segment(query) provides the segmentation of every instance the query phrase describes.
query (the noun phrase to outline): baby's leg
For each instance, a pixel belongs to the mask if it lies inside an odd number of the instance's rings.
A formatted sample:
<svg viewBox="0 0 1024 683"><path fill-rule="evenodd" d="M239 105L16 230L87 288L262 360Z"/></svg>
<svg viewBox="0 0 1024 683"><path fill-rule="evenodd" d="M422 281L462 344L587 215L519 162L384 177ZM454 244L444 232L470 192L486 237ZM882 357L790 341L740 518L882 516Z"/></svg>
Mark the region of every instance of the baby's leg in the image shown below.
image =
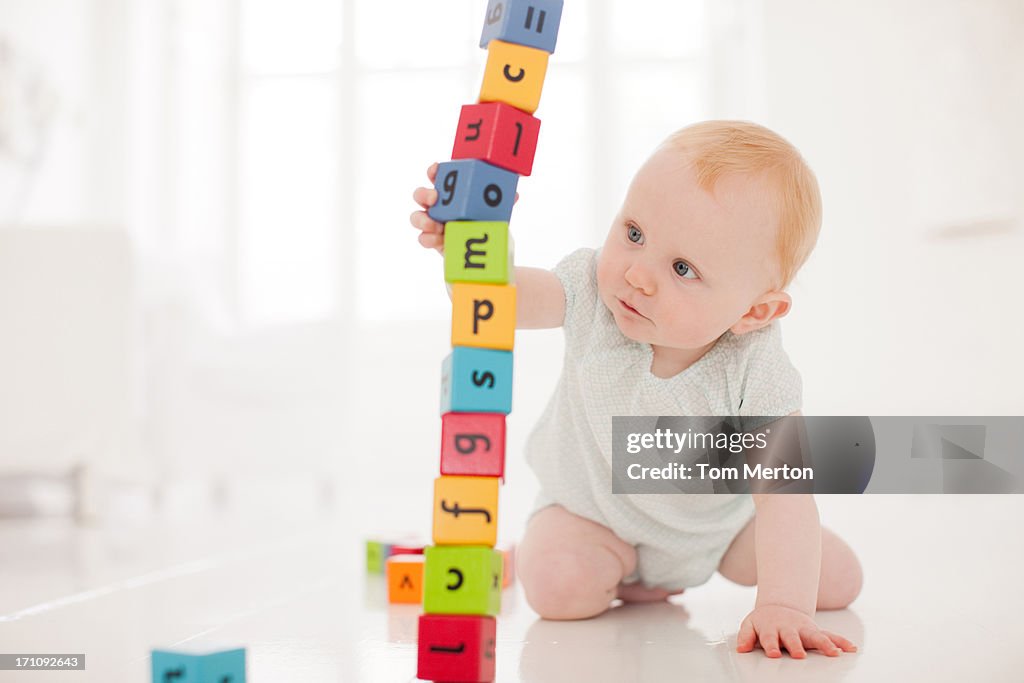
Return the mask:
<svg viewBox="0 0 1024 683"><path fill-rule="evenodd" d="M537 512L529 522L523 539L517 549L517 570L529 604L541 616L548 619L584 619L604 613L616 597L620 581L635 570L637 561L634 548L616 536L610 529L572 513L557 505L552 505Z"/></svg>
<svg viewBox="0 0 1024 683"><path fill-rule="evenodd" d="M822 527L821 556L821 565L817 604L817 608L822 610L846 608L860 593L863 578L860 563L851 548L831 530ZM755 520L751 520L732 542L718 568L720 573L732 582L750 586L757 584L757 574L754 538L755 534Z"/></svg>

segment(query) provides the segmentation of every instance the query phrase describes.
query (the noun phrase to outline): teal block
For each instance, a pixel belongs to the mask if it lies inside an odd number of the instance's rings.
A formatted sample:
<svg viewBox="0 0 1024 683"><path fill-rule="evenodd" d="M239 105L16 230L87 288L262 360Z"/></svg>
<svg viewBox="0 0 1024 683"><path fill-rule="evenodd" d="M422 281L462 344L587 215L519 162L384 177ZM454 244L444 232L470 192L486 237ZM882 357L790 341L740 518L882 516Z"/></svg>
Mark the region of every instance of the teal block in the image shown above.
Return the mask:
<svg viewBox="0 0 1024 683"><path fill-rule="evenodd" d="M238 648L229 650L208 652L202 651L186 651L152 650L151 657L152 683L246 683L245 648Z"/></svg>
<svg viewBox="0 0 1024 683"><path fill-rule="evenodd" d="M456 346L443 362L441 389L441 414L452 412L482 412L507 414L511 412L512 400L513 352L488 349Z"/></svg>
<svg viewBox="0 0 1024 683"><path fill-rule="evenodd" d="M486 546L430 546L425 549L425 562L423 588L423 609L426 614L454 614L497 615L500 610L503 566L504 562L502 554Z"/></svg>

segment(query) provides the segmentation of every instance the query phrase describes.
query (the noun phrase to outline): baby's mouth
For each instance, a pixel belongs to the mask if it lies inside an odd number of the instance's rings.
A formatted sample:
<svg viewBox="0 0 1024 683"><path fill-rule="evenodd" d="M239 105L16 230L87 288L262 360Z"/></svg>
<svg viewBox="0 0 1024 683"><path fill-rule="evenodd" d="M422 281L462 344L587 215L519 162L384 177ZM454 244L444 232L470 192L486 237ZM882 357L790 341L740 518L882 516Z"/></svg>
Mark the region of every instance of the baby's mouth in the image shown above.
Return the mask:
<svg viewBox="0 0 1024 683"><path fill-rule="evenodd" d="M648 319L644 315L621 299L618 300L621 306L627 311L633 314L643 318Z"/></svg>

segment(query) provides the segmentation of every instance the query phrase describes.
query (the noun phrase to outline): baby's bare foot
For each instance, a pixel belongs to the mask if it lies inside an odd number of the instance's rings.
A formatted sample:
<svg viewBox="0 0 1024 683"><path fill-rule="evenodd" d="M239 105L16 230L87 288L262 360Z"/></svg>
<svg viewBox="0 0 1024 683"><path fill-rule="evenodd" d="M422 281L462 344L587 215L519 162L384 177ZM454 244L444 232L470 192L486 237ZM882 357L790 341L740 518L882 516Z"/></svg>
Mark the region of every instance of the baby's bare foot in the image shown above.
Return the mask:
<svg viewBox="0 0 1024 683"><path fill-rule="evenodd" d="M660 588L647 588L640 582L629 584L619 584L617 592L617 597L625 602L654 602L664 600L671 596L682 594L685 589L680 589L676 591L670 591Z"/></svg>

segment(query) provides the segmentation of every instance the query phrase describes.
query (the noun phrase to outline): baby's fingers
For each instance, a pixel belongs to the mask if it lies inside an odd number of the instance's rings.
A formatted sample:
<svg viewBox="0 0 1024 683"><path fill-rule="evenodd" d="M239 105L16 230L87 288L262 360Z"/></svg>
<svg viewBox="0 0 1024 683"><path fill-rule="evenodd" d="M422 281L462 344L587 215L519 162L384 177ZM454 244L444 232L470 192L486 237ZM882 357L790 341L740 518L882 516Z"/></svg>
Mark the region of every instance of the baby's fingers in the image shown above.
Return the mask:
<svg viewBox="0 0 1024 683"><path fill-rule="evenodd" d="M857 646L844 637L834 633L826 631L822 632L836 645L846 652L857 652Z"/></svg>
<svg viewBox="0 0 1024 683"><path fill-rule="evenodd" d="M425 211L415 211L410 216L410 223L416 228L425 233L443 233L444 224L433 220Z"/></svg>
<svg viewBox="0 0 1024 683"><path fill-rule="evenodd" d="M435 161L427 170L427 177L432 185L435 181L437 172L439 164Z"/></svg>
<svg viewBox="0 0 1024 683"><path fill-rule="evenodd" d="M801 638L795 628L785 628L780 631L780 635L782 642L785 646L791 657L797 659L802 659L807 656L802 643Z"/></svg>
<svg viewBox="0 0 1024 683"><path fill-rule="evenodd" d="M741 625L740 629L737 636L737 652L745 653L752 651L757 641L756 633L750 619L745 619Z"/></svg>
<svg viewBox="0 0 1024 683"><path fill-rule="evenodd" d="M419 235L418 240L422 246L439 250L439 251L443 249L444 241L443 235L423 232Z"/></svg>
<svg viewBox="0 0 1024 683"><path fill-rule="evenodd" d="M438 199L438 195L437 191L431 188L424 188L422 187L415 190L413 196L414 201L424 209L428 209L434 205Z"/></svg>
<svg viewBox="0 0 1024 683"><path fill-rule="evenodd" d="M824 654L831 657L838 656L841 652L824 632L808 629L801 631L801 636L804 642L809 646L817 649Z"/></svg>
<svg viewBox="0 0 1024 683"><path fill-rule="evenodd" d="M759 639L762 647L769 658L776 658L781 657L781 652L779 646L778 633L773 629L768 629L759 633Z"/></svg>

